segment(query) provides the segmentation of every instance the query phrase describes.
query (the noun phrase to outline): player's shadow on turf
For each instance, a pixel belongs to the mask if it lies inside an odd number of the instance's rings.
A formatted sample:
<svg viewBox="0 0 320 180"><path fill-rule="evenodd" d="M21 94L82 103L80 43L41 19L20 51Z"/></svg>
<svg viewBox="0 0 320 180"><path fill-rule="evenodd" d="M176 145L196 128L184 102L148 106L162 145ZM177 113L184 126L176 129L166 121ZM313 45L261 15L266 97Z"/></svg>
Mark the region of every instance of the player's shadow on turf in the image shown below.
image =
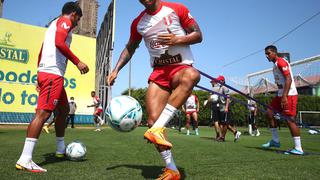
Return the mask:
<svg viewBox="0 0 320 180"><path fill-rule="evenodd" d="M154 179L158 178L158 175L162 173L163 166L154 166L140 165L122 164L124 165L119 165L108 167L106 169L107 171L123 167L128 168L141 170L142 172L142 176L146 179ZM181 177L181 179L185 179L186 178L186 174L185 173L184 168L178 167Z"/></svg>
<svg viewBox="0 0 320 180"><path fill-rule="evenodd" d="M260 150L266 151L273 152L280 154L283 154L288 151L284 150L274 149L269 149L261 147L252 147L246 146L246 148L248 148ZM305 152L304 150L304 156L309 155L320 155L320 153L314 152Z"/></svg>
<svg viewBox="0 0 320 180"><path fill-rule="evenodd" d="M46 159L45 160L37 165L42 166L49 164L57 163L65 161L69 161L65 158L59 158L55 157L55 153L48 153L46 154L45 154L42 156ZM83 160L82 160L79 162L86 161L86 159L85 159Z"/></svg>

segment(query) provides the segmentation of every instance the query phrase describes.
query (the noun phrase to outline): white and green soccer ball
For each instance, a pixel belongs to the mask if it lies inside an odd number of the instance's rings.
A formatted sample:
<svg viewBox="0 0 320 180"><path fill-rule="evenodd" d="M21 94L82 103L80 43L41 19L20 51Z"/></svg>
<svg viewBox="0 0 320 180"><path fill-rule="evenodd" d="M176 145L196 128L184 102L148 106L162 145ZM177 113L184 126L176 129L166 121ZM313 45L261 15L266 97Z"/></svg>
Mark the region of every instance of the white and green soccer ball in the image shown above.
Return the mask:
<svg viewBox="0 0 320 180"><path fill-rule="evenodd" d="M123 96L114 97L108 105L108 106L105 112L106 114L106 118L109 125L114 129L121 132L129 132L135 129L140 124L142 117L142 109L138 101L132 97L123 95Z"/></svg>
<svg viewBox="0 0 320 180"><path fill-rule="evenodd" d="M78 141L75 141L71 142L71 143L67 145L66 150L66 154L67 158L73 161L80 161L84 159L87 152L86 147L82 142Z"/></svg>

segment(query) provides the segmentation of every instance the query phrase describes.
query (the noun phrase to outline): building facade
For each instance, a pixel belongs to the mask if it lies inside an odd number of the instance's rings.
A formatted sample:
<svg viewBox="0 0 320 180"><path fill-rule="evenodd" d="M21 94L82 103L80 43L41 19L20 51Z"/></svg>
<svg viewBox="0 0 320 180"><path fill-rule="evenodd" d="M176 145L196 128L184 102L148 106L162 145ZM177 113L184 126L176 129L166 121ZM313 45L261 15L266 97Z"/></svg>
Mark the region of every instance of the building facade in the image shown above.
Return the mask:
<svg viewBox="0 0 320 180"><path fill-rule="evenodd" d="M82 10L83 14L83 16L79 22L77 27L73 30L73 33L81 35L95 38L96 37L97 23L98 4L97 0L78 0L78 2Z"/></svg>
<svg viewBox="0 0 320 180"><path fill-rule="evenodd" d="M4 0L0 0L0 18L2 18L3 4Z"/></svg>

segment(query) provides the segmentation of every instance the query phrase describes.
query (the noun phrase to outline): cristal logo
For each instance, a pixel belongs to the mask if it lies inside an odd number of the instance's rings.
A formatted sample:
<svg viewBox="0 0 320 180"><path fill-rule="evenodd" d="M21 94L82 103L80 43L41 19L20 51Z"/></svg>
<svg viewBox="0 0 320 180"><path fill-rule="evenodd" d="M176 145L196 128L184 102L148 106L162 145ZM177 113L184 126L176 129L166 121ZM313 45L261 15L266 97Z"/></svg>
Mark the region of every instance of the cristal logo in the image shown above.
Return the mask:
<svg viewBox="0 0 320 180"><path fill-rule="evenodd" d="M164 48L169 46L164 45L159 41L155 40L151 40L153 41L150 41L150 48L155 49Z"/></svg>
<svg viewBox="0 0 320 180"><path fill-rule="evenodd" d="M12 35L10 32L6 32L3 38L0 38L0 60L5 60L17 62L23 63L27 63L29 59L29 51L26 49L22 49L14 48L15 46L14 42L11 39Z"/></svg>

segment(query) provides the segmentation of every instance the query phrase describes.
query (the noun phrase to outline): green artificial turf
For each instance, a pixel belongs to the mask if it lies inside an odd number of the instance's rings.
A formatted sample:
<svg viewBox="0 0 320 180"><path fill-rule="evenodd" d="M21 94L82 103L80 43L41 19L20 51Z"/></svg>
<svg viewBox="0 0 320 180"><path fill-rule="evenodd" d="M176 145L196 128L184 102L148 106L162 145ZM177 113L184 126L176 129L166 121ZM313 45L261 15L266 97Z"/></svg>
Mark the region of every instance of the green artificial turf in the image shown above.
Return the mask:
<svg viewBox="0 0 320 180"><path fill-rule="evenodd" d="M102 132L93 132L94 128L82 127L84 128L67 129L65 140L68 143L74 140L80 140L87 146L87 155L85 160L80 162L76 162L65 160L58 160L54 157L55 147L55 136L52 129L50 134L42 133L34 152L33 160L48 171L47 173L37 174L15 170L15 164L22 150L26 132L25 128L7 128L0 125L0 179L93 179L108 179L112 180L125 179L156 179L164 165L160 155L156 151L153 145L147 143L143 138L143 134L146 128L138 128L132 132L128 133L121 133L105 127ZM172 129L168 130L168 136L173 145L173 153L175 161L182 175L183 179L231 179L320 179L320 135L309 135L306 129L302 129L302 141L303 147L307 155L301 156L289 155L285 155L275 149L265 150L260 148L261 145L269 140L271 136L270 132L266 129L260 129L261 133L260 137L254 137L242 135L239 141L235 143L233 141L233 135L229 132L225 143L213 141L213 129L206 127L200 127L200 136L186 136L184 131L180 133L176 130ZM288 129L282 128L279 133L281 145L280 151L293 147L293 142ZM246 129L239 129L243 131Z"/></svg>

